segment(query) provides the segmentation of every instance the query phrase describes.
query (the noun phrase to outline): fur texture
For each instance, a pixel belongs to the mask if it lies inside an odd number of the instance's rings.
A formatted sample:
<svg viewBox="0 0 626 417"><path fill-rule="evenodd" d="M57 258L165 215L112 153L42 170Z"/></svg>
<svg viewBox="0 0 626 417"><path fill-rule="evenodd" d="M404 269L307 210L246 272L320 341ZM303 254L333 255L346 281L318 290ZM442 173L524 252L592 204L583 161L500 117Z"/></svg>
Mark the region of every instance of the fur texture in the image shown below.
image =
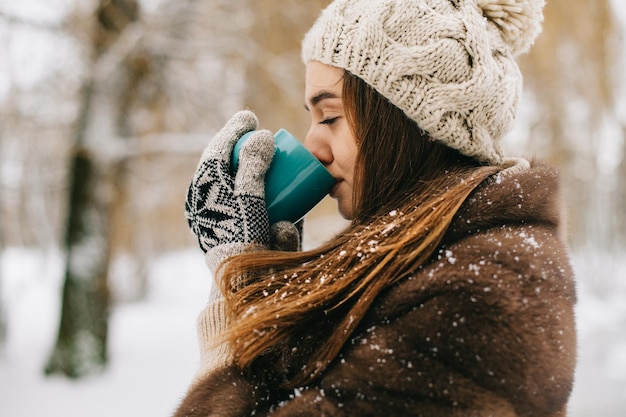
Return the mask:
<svg viewBox="0 0 626 417"><path fill-rule="evenodd" d="M491 178L479 187L461 208L447 234L444 242L431 261L408 278L381 294L339 356L312 385L296 390L281 390L271 376L272 363L261 364L269 371L245 374L227 367L215 372L193 386L175 416L371 416L472 417L561 417L566 415L566 407L572 386L576 357L576 345L574 315L575 287L566 249L561 239L559 188L557 174L546 166L535 166L525 172Z"/></svg>

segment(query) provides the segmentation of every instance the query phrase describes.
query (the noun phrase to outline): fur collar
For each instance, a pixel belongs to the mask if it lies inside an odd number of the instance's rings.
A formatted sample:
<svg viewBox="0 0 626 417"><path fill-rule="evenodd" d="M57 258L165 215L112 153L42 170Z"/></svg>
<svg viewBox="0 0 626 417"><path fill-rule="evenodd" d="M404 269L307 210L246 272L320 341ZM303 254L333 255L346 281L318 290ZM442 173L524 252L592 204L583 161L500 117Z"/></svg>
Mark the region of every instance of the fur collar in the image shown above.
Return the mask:
<svg viewBox="0 0 626 417"><path fill-rule="evenodd" d="M520 169L513 171L505 170L491 177L478 187L468 198L459 210L444 239L445 244L450 244L466 236L494 227L505 225L542 224L557 230L559 236L564 237L563 226L564 211L560 195L560 187L557 169L541 164L525 169Z"/></svg>

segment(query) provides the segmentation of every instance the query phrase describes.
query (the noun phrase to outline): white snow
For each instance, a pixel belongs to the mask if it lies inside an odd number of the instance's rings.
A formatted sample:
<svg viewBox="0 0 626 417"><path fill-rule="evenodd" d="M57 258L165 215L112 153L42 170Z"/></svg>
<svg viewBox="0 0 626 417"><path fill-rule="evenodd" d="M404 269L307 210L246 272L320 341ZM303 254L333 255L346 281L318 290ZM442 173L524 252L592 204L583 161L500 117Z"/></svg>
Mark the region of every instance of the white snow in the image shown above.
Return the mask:
<svg viewBox="0 0 626 417"><path fill-rule="evenodd" d="M8 331L6 344L0 352L0 413L3 417L72 416L108 417L113 416L170 416L184 394L199 361L195 331L196 316L204 305L208 292L210 278L202 257L196 250L170 254L155 261L150 267L148 295L144 301L115 305L110 320L109 366L103 374L76 381L56 376L47 378L41 373L54 343L58 324L63 266L63 259L57 254L46 254L26 249L8 249L0 257L2 283L0 293L8 320Z"/></svg>
<svg viewBox="0 0 626 417"><path fill-rule="evenodd" d="M5 345L0 345L0 417L83 417L169 416L184 393L199 361L194 322L208 295L211 278L197 249L164 255L153 261L149 269L147 297L140 302L115 304L110 319L109 367L102 375L74 381L59 377L45 378L42 371L55 340L58 323L64 258L61 254L12 247L0 253L0 307L6 315L8 326ZM577 309L580 351L576 387L572 398L569 417L623 417L626 413L626 264L624 253L599 255L592 251L579 253L573 258L579 278L579 303ZM7 25L0 28L0 41L8 47L0 51L0 100L5 99L12 84L24 89L33 87L51 71L77 67L66 62L78 60L76 48L67 37L51 34L45 27L58 25L70 8L77 4L89 7L93 2L65 0L0 0L3 13L25 20L29 24ZM605 143L600 166L614 168L621 142ZM5 185L22 175L21 166L9 163L22 157L18 155L2 163ZM527 123L517 123L518 129L509 138L509 146L516 147L515 139L528 138ZM623 25L626 21L626 8L622 0L613 0L614 10ZM620 94L616 111L622 121L626 112L626 94ZM141 0L145 11L154 12L163 0ZM536 107L530 101L518 119L525 120L530 117L523 112ZM611 142L617 133L609 129L603 137ZM4 146L4 156L20 153L19 147L14 151ZM316 227L311 227L308 234L315 239ZM480 265L473 265L473 273L480 274ZM394 209L389 216L399 215Z"/></svg>
<svg viewBox="0 0 626 417"><path fill-rule="evenodd" d="M149 290L146 299L139 302L118 304L114 307L110 323L110 364L103 374L75 381L56 376L46 378L41 372L55 339L59 313L63 260L60 254L14 248L3 251L0 258L2 279L0 293L8 320L8 334L4 349L0 351L0 415L7 417L61 416L66 417L99 417L170 416L183 395L196 368L198 356L195 332L195 321L209 291L210 277L199 251L194 249L166 255L154 260L149 269ZM626 284L618 279L626 275L626 261L619 261L623 254L598 256L586 254L573 257L579 280L578 320L580 355L576 386L570 407L570 417L622 417L626 408Z"/></svg>
<svg viewBox="0 0 626 417"><path fill-rule="evenodd" d="M578 294L577 319L579 350L579 358L574 391L570 405L570 417L623 417L626 413L626 279L626 253L603 253L588 249L579 251L573 258L574 267L578 278Z"/></svg>

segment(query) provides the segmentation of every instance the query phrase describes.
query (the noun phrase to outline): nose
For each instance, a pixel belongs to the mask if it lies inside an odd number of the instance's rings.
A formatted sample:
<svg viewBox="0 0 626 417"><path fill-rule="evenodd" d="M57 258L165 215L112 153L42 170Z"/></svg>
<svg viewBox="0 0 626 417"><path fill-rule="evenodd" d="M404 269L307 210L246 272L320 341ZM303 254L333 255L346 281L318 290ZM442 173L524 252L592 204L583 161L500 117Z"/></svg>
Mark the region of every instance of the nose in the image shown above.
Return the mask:
<svg viewBox="0 0 626 417"><path fill-rule="evenodd" d="M303 143L305 148L310 152L321 162L326 166L330 165L333 160L332 150L326 138L314 125L308 131Z"/></svg>

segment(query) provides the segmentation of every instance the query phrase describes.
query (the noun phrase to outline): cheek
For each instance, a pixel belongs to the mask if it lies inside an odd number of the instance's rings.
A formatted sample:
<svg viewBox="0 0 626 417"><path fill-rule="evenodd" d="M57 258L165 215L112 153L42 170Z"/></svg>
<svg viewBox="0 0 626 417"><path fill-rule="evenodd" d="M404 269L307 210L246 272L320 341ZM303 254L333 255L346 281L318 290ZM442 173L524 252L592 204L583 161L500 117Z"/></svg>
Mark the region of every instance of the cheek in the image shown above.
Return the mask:
<svg viewBox="0 0 626 417"><path fill-rule="evenodd" d="M344 159L344 167L347 172L345 173L350 176L351 179L354 174L354 170L356 162L356 149L350 148L349 148L345 150L343 161Z"/></svg>
<svg viewBox="0 0 626 417"><path fill-rule="evenodd" d="M351 134L343 143L342 150L342 154L343 164L345 169L349 170L352 175L356 162L358 150L357 146Z"/></svg>

